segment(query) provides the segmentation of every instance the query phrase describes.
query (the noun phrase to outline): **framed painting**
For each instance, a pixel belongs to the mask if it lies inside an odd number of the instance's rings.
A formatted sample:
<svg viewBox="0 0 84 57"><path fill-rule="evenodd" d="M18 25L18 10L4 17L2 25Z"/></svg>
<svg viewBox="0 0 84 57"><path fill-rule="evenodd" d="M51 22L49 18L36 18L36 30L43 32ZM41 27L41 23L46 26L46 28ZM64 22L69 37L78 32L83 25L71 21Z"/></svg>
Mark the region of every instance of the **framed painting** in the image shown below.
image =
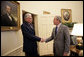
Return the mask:
<svg viewBox="0 0 84 57"><path fill-rule="evenodd" d="M20 4L18 2L14 1L1 1L1 31L6 31L15 30L19 30L20 28Z"/></svg>
<svg viewBox="0 0 84 57"><path fill-rule="evenodd" d="M72 21L72 10L70 9L61 9L61 11L62 23L71 23Z"/></svg>

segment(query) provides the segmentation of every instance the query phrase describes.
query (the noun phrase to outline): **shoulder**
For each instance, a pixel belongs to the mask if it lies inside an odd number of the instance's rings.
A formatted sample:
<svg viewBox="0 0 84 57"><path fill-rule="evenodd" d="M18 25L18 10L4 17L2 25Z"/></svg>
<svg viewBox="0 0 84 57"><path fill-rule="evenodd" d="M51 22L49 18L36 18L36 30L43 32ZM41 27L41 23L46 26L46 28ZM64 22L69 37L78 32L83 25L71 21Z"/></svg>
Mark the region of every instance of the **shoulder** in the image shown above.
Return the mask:
<svg viewBox="0 0 84 57"><path fill-rule="evenodd" d="M62 24L62 27L67 28L69 27L67 26Z"/></svg>
<svg viewBox="0 0 84 57"><path fill-rule="evenodd" d="M53 27L53 30L52 31L54 32L56 28L57 27Z"/></svg>
<svg viewBox="0 0 84 57"><path fill-rule="evenodd" d="M54 30L56 27L53 28L53 29Z"/></svg>
<svg viewBox="0 0 84 57"><path fill-rule="evenodd" d="M20 26L22 27L26 27L24 28L29 27L29 24L25 23L24 23Z"/></svg>
<svg viewBox="0 0 84 57"><path fill-rule="evenodd" d="M63 25L61 25L63 29L68 29L68 26L61 24Z"/></svg>
<svg viewBox="0 0 84 57"><path fill-rule="evenodd" d="M20 26L22 27L25 27L26 25L24 23Z"/></svg>
<svg viewBox="0 0 84 57"><path fill-rule="evenodd" d="M9 16L7 14L3 14L2 16Z"/></svg>
<svg viewBox="0 0 84 57"><path fill-rule="evenodd" d="M2 18L6 18L5 17L7 18L7 14L1 15Z"/></svg>

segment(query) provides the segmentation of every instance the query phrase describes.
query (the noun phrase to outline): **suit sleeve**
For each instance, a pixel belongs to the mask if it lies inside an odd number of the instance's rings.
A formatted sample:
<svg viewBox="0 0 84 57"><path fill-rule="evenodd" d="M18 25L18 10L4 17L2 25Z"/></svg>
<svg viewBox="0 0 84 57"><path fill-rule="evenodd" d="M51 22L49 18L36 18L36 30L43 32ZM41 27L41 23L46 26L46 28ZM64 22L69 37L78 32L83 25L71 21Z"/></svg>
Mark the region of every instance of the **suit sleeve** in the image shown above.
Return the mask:
<svg viewBox="0 0 84 57"><path fill-rule="evenodd" d="M64 52L65 52L69 53L70 45L70 36L68 27L65 27L64 32L65 44L65 48Z"/></svg>
<svg viewBox="0 0 84 57"><path fill-rule="evenodd" d="M29 39L35 41L40 41L42 39L30 33L29 32L26 28L26 27L22 25L21 27L23 35L27 37Z"/></svg>
<svg viewBox="0 0 84 57"><path fill-rule="evenodd" d="M46 43L52 40L53 40L54 36L53 37L54 28L53 31L51 35L48 39L46 39L45 43L46 41Z"/></svg>

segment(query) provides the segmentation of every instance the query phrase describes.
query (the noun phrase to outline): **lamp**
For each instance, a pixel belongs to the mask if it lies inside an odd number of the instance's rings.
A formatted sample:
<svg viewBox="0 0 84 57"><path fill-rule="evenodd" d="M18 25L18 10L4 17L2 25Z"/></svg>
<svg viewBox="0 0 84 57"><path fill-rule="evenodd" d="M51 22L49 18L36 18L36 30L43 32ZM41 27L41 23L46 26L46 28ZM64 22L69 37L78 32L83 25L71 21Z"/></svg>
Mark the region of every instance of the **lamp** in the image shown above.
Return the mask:
<svg viewBox="0 0 84 57"><path fill-rule="evenodd" d="M74 24L73 31L72 29L71 35L73 35L77 36L78 45L82 45L79 43L82 41L83 33L83 24Z"/></svg>

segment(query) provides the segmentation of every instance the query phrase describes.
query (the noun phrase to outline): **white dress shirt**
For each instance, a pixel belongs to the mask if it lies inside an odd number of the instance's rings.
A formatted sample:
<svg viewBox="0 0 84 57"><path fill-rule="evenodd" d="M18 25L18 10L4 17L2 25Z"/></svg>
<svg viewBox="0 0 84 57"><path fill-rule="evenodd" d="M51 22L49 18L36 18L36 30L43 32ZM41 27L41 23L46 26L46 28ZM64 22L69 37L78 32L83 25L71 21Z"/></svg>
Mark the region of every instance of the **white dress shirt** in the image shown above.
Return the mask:
<svg viewBox="0 0 84 57"><path fill-rule="evenodd" d="M61 23L57 25L57 32L59 28L61 24Z"/></svg>

